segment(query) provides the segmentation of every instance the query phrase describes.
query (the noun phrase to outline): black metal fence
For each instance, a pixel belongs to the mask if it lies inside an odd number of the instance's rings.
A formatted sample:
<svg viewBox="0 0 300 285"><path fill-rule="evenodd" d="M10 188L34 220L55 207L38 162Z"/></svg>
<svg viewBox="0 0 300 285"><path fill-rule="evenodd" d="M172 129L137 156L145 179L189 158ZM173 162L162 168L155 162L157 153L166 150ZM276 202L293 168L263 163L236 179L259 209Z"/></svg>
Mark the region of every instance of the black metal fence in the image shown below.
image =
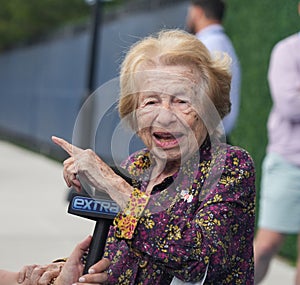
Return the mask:
<svg viewBox="0 0 300 285"><path fill-rule="evenodd" d="M90 30L86 27L67 27L47 40L26 47L22 47L0 54L0 137L19 143L40 152L58 158L63 158L64 154L60 153L50 140L51 135L58 135L72 141L74 125L86 91L86 79L90 37ZM187 5L187 1L164 1L154 0L148 1L140 0L121 8L115 12L104 15L103 25L99 32L100 43L97 67L96 83L99 87L106 82L118 76L119 65L128 47L137 40L151 33L156 32L163 28L184 28ZM111 156L110 148L111 132L118 123L118 118L112 117L103 125L103 130L98 135L96 147L101 156L109 160Z"/></svg>

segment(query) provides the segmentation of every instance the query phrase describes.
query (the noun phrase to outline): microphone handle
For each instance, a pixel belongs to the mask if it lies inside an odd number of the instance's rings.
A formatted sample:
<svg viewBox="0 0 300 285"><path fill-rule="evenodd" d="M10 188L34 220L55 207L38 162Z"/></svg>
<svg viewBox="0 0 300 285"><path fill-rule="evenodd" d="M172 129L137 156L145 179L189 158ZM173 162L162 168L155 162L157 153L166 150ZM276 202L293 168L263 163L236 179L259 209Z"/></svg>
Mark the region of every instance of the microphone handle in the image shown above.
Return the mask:
<svg viewBox="0 0 300 285"><path fill-rule="evenodd" d="M86 274L88 273L88 269L102 258L104 252L106 241L110 226L112 225L113 220L111 219L105 219L103 218L98 220L97 219L90 247L89 248L89 252L87 256L86 262L83 273Z"/></svg>

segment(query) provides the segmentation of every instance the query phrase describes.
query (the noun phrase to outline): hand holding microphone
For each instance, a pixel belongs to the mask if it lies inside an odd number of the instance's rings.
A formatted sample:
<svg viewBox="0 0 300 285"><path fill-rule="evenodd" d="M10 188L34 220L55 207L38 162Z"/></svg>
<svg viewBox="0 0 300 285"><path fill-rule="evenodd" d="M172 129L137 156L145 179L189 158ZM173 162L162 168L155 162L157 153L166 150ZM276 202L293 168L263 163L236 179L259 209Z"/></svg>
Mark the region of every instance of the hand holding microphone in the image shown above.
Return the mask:
<svg viewBox="0 0 300 285"><path fill-rule="evenodd" d="M87 283L90 284L101 284L107 281L108 277L107 270L111 262L107 258L102 259L93 266L92 266L90 270L90 274L82 275L83 266L82 261L82 257L88 249L92 240L91 236L89 236L77 245L64 265L61 272L57 278L53 278L49 284L60 285L79 284L74 282L79 282L83 285Z"/></svg>
<svg viewBox="0 0 300 285"><path fill-rule="evenodd" d="M102 261L98 262L103 256L107 236L111 225L114 218L121 209L126 206L132 190L131 182L129 178L114 170L99 158L95 152L89 149L85 150L75 146L60 138L53 136L52 141L62 148L71 156L64 161L64 166L63 175L67 185L76 189L77 193L72 195L68 210L69 213L97 221L96 223L92 239L89 247L89 251L83 273L87 274L90 268L98 270L104 266ZM83 187L89 193L91 187L96 189L95 197L90 197L86 195L80 194Z"/></svg>

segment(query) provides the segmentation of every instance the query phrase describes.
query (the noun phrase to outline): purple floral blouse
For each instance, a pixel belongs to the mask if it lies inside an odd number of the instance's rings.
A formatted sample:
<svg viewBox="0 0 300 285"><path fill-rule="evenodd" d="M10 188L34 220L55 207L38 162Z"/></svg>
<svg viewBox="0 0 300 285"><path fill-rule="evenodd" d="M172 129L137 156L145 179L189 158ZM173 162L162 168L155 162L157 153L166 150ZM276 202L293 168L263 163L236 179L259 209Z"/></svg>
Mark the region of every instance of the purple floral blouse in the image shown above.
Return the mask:
<svg viewBox="0 0 300 285"><path fill-rule="evenodd" d="M183 164L180 170L172 177L168 177L163 183L155 186L147 202L142 208L141 214L138 219L131 238L121 238L117 218L109 233L104 256L111 260L109 271L109 284L140 285L170 284L174 276L185 282L196 282L202 279L208 266L207 276L204 284L216 285L221 284L233 284L254 285L253 247L255 212L255 174L253 161L246 151L238 147L222 144L213 145L207 139L198 152L190 160ZM151 171L151 156L148 150L142 150L130 156L128 160L123 165L134 179L134 186L144 193L148 182ZM124 209L122 214L126 216L126 209Z"/></svg>

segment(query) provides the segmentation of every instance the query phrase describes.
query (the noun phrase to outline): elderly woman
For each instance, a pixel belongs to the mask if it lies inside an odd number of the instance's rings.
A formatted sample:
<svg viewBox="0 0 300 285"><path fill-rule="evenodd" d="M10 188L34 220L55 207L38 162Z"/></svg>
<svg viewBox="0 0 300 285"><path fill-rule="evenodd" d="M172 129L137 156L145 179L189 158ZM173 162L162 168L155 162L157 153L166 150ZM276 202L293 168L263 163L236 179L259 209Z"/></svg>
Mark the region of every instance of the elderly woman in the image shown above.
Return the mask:
<svg viewBox="0 0 300 285"><path fill-rule="evenodd" d="M71 155L64 163L64 177L68 186L73 186L80 192L82 180L97 189L106 191L120 206L122 210L115 219L107 240L105 258L101 260L90 269L89 273L73 281L77 284L169 284L180 284L180 280L186 282L205 282L205 284L253 284L253 248L255 201L255 176L253 162L248 153L243 149L221 143L217 136L220 132L220 121L230 110L229 94L231 77L229 71L230 61L226 55L212 58L202 43L193 36L178 30L161 31L156 37L148 37L135 44L129 51L122 65L121 72L121 92L119 106L120 115L138 135L147 147L133 154L121 165L132 177L132 186L116 174L91 150L82 150L57 137L53 137L53 141L67 151ZM63 271L54 284L67 285L61 280L73 271Z"/></svg>

